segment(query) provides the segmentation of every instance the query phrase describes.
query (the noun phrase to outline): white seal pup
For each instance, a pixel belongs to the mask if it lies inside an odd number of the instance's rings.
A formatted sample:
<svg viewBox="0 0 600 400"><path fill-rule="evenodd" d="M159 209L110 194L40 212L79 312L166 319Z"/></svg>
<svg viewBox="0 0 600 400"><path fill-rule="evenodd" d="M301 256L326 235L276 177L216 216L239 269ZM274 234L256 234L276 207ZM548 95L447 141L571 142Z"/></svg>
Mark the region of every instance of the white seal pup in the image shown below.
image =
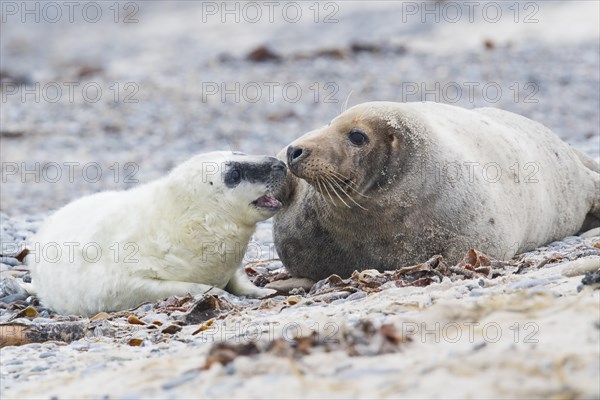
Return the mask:
<svg viewBox="0 0 600 400"><path fill-rule="evenodd" d="M275 291L254 286L241 267L246 248L258 222L272 217L282 204L274 197L286 174L286 164L273 157L245 155L241 153L213 152L196 156L176 168L164 178L124 191L102 192L78 199L62 208L48 218L31 241L30 252L25 259L31 268L33 286L43 305L63 314L92 315L99 312L128 309L147 301L155 301L173 295L197 294L209 291L216 294L223 293L222 289L237 295L262 297Z"/></svg>
<svg viewBox="0 0 600 400"><path fill-rule="evenodd" d="M513 113L491 108L469 110L449 105L428 102L416 103L373 102L358 105L341 114L328 125L304 135L282 150L278 157L287 161L289 170L281 197L285 207L274 217L274 238L277 251L283 263L293 276L318 280L333 274L348 276L355 270L373 269L391 270L425 261L438 253L453 263L458 262L471 247L498 259L508 259L520 253L600 224L600 177L597 163L576 151L543 125Z"/></svg>

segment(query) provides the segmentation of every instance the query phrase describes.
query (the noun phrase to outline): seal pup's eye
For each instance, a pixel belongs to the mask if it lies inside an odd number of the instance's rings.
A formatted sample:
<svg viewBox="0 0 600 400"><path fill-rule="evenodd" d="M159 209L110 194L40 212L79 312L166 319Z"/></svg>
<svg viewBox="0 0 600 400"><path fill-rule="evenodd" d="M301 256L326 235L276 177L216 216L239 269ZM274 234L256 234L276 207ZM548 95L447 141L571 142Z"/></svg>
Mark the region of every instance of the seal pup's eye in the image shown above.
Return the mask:
<svg viewBox="0 0 600 400"><path fill-rule="evenodd" d="M242 176L241 172L237 169L232 169L226 174L225 179L225 183L228 185L237 185L241 180Z"/></svg>
<svg viewBox="0 0 600 400"><path fill-rule="evenodd" d="M351 143L358 146L361 146L367 143L368 139L366 135L360 131L356 130L352 130L348 135L348 137Z"/></svg>

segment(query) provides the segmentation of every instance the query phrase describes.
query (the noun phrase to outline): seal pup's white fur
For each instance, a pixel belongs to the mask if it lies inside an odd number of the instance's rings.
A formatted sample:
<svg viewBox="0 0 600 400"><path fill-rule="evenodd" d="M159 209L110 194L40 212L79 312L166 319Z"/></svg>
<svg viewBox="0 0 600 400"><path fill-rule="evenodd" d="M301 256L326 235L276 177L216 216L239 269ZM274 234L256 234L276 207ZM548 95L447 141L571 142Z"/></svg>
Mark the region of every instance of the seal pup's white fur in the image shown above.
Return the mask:
<svg viewBox="0 0 600 400"><path fill-rule="evenodd" d="M31 251L25 260L31 267L33 285L43 304L60 313L90 315L103 311L123 310L147 301L153 301L173 295L197 294L209 291L218 295L224 289L234 294L261 297L273 293L271 289L258 288L251 283L241 267L243 257L257 222L271 217L281 204L271 196L285 176L285 165L273 157L251 156L228 152L214 152L196 156L174 169L167 177L124 191L101 192L77 200L67 205L48 218L31 241Z"/></svg>

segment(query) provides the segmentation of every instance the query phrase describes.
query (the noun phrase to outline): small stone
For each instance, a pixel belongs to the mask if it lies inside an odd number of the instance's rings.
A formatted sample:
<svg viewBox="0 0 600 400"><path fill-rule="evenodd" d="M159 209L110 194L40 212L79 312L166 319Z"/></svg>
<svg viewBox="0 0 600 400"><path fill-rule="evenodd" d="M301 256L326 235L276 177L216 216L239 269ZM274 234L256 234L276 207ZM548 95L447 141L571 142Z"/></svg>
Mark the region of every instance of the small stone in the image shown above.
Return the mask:
<svg viewBox="0 0 600 400"><path fill-rule="evenodd" d="M162 330L162 333L170 334L174 334L182 330L182 327L181 327L177 325L170 325L168 326Z"/></svg>
<svg viewBox="0 0 600 400"><path fill-rule="evenodd" d="M281 57L265 46L259 46L250 52L245 58L249 61L257 62L276 61L280 61Z"/></svg>
<svg viewBox="0 0 600 400"><path fill-rule="evenodd" d="M89 342L81 341L75 341L77 342L72 342L69 346L74 350L88 350L89 348Z"/></svg>
<svg viewBox="0 0 600 400"><path fill-rule="evenodd" d="M20 264L18 260L16 258L3 256L4 257L0 257L0 263L6 264L12 266L12 267L16 266Z"/></svg>
<svg viewBox="0 0 600 400"><path fill-rule="evenodd" d="M345 299L349 301L361 299L366 297L367 295L367 293L363 291L360 291L353 293Z"/></svg>
<svg viewBox="0 0 600 400"><path fill-rule="evenodd" d="M162 385L162 389L167 390L171 389L189 381L195 378L200 374L200 370L191 370L178 377L163 384Z"/></svg>
<svg viewBox="0 0 600 400"><path fill-rule="evenodd" d="M153 304L148 303L143 305L138 308L138 311L147 313L148 312L152 311L154 308Z"/></svg>
<svg viewBox="0 0 600 400"><path fill-rule="evenodd" d="M306 291L310 290L314 284L314 281L306 278L291 278L287 279L274 281L270 283L265 286L267 288L276 290L281 293L286 293L290 292L293 288L302 288Z"/></svg>
<svg viewBox="0 0 600 400"><path fill-rule="evenodd" d="M495 47L495 43L491 40L489 39L485 39L483 43L485 48L489 50L493 49Z"/></svg>
<svg viewBox="0 0 600 400"><path fill-rule="evenodd" d="M7 360L2 362L3 367L4 366L13 365L22 365L23 363L23 361L18 359L14 359L10 360Z"/></svg>
<svg viewBox="0 0 600 400"><path fill-rule="evenodd" d="M473 297L478 297L490 294L490 293L489 289L483 289L479 288L481 289L474 289L470 291L470 296Z"/></svg>
<svg viewBox="0 0 600 400"><path fill-rule="evenodd" d="M133 338L128 341L128 345L138 347L136 346L141 346L143 342L143 339L135 338Z"/></svg>
<svg viewBox="0 0 600 400"><path fill-rule="evenodd" d="M94 321L103 319L107 319L111 317L108 313L104 312L101 312L90 318L90 321Z"/></svg>
<svg viewBox="0 0 600 400"><path fill-rule="evenodd" d="M36 324L55 323L56 321L52 319L45 317L43 317L43 312L39 314L41 317L34 318L32 321L32 323Z"/></svg>
<svg viewBox="0 0 600 400"><path fill-rule="evenodd" d="M127 320L127 322L130 324L141 325L145 325L147 324L134 315L130 315Z"/></svg>
<svg viewBox="0 0 600 400"><path fill-rule="evenodd" d="M0 298L0 302L2 302L6 304L10 304L17 301L22 300L26 300L28 296L24 294L17 293Z"/></svg>
<svg viewBox="0 0 600 400"><path fill-rule="evenodd" d="M51 352L44 352L39 355L39 358L44 358L55 357L56 355L55 353Z"/></svg>

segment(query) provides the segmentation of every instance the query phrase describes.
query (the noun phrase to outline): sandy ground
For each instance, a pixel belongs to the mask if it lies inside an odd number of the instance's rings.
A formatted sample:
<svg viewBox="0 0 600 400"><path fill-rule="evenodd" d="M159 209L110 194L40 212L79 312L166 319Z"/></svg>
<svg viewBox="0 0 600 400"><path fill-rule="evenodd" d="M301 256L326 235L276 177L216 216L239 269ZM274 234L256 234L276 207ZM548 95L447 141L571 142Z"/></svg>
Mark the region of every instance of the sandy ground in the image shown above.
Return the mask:
<svg viewBox="0 0 600 400"><path fill-rule="evenodd" d="M464 2L320 2L317 16L311 3L299 3L303 15L294 23L291 3L278 2L271 22L265 5L258 23L238 5L239 23L233 15L221 15L220 3L179 2L119 3L119 13L102 1L99 21L90 23L77 8L70 23L66 8L57 22L50 22L54 15L40 4L40 22L3 4L0 46L1 93L0 146L2 173L0 243L3 251L30 238L44 216L72 199L101 190L127 188L156 178L195 153L227 148L271 155L302 133L324 124L339 113L349 94L349 105L372 100L408 101L435 100L467 107L493 106L513 111L542 122L574 146L600 161L600 38L599 3L592 1L521 2L515 10L513 2L480 2L471 19ZM69 344L48 343L0 349L0 388L3 398L185 398L377 397L396 398L600 398L600 297L593 285L581 285L584 275L598 269L597 236L587 239L570 238L526 255L527 267L520 272L517 260L501 276L433 282L424 287L388 285L375 292L361 291L340 298L301 294L260 301L225 299L236 307L218 316L206 331L194 334L206 321L183 324L180 332L168 333L146 327L155 318L170 326L179 313L159 311L160 304L133 313L147 323L136 331L125 314L94 322L122 333L115 338L97 333ZM272 245L271 222L261 223L252 242L263 250L248 257L248 263L277 257ZM15 294L9 276L22 276L22 265L12 258L1 258L2 298ZM35 300L18 294L16 304L0 306L0 322L4 323ZM266 45L277 59L258 62L247 59L248 52ZM61 319L36 305L39 314L21 322L54 323ZM461 9L462 17L453 22L452 6ZM501 6L501 18L493 20L496 3ZM424 15L425 8L446 7ZM219 350L218 343L226 341L230 347Z"/></svg>

